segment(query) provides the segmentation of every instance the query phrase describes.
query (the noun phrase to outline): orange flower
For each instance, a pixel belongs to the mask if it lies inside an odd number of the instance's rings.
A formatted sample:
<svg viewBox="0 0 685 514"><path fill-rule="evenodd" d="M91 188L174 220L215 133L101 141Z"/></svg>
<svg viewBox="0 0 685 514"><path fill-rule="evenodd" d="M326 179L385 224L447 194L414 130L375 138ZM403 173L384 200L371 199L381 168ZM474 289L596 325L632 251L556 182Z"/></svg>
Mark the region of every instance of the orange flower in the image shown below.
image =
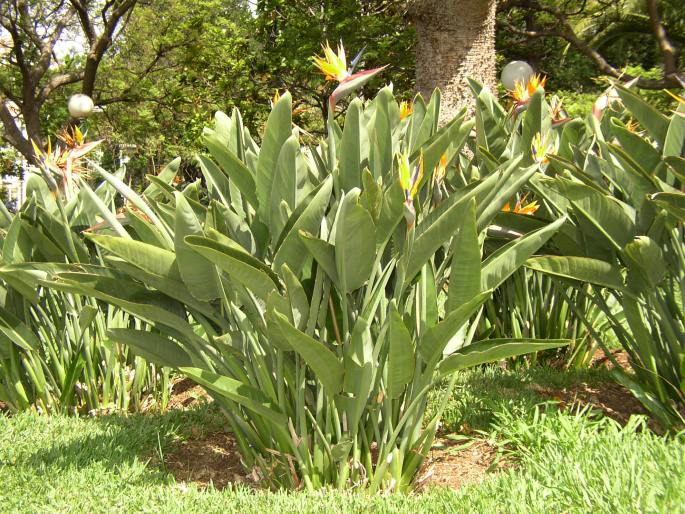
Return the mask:
<svg viewBox="0 0 685 514"><path fill-rule="evenodd" d="M439 185L444 179L446 171L447 161L447 155L445 152L441 157L438 165L436 166L434 175L433 176L434 182Z"/></svg>
<svg viewBox="0 0 685 514"><path fill-rule="evenodd" d="M515 100L517 104L524 104L529 102L531 98L538 89L544 89L547 78L537 74L532 76L531 76L526 84L520 82L516 82L514 90L510 92L510 96Z"/></svg>
<svg viewBox="0 0 685 514"><path fill-rule="evenodd" d="M400 119L402 120L406 118L412 114L413 112L413 106L412 102L402 101L400 104Z"/></svg>
<svg viewBox="0 0 685 514"><path fill-rule="evenodd" d="M515 214L528 215L534 215L537 211L539 209L539 205L537 201L535 201L525 204L528 195L526 194L523 198L519 199L516 204L513 211ZM510 212L511 210L510 204L507 202L502 209L502 212Z"/></svg>

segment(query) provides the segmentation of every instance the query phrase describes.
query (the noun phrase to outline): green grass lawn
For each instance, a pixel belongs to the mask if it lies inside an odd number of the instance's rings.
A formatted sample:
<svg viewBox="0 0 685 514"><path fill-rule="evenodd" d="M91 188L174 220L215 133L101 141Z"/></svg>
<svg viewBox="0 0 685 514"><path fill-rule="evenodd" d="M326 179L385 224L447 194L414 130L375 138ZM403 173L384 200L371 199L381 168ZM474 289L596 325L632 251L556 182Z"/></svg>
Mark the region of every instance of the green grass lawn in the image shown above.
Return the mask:
<svg viewBox="0 0 685 514"><path fill-rule="evenodd" d="M643 428L637 417L625 428L606 418L534 406L543 400L527 386L534 383L550 387L564 387L576 381L600 384L607 378L600 372L571 375L540 369L517 373L492 368L463 374L445 419L444 430L466 425L499 442L518 464L502 472L494 473L482 483L470 485L456 491L438 488L408 496L368 496L361 493L320 492L316 493L258 492L243 487L201 490L191 484L177 483L157 462L180 441L199 428L210 432L221 427L221 416L208 406L162 414L90 418L44 417L32 414L0 418L0 512L242 512L504 512L666 512L670 514L685 511L685 436L659 437Z"/></svg>

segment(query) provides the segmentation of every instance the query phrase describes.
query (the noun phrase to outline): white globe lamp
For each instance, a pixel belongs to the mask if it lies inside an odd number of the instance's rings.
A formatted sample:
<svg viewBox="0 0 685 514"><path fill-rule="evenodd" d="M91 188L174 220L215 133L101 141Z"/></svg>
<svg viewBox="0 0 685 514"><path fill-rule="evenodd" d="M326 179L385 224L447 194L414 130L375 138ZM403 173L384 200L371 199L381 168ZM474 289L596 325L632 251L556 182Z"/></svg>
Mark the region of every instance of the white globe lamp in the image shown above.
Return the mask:
<svg viewBox="0 0 685 514"><path fill-rule="evenodd" d="M516 83L520 83L525 84L535 74L533 69L526 61L512 61L504 67L501 73L501 82L507 90L514 90Z"/></svg>
<svg viewBox="0 0 685 514"><path fill-rule="evenodd" d="M89 117L94 112L94 101L87 95L78 93L71 96L68 102L68 109L70 116L74 119L84 119Z"/></svg>

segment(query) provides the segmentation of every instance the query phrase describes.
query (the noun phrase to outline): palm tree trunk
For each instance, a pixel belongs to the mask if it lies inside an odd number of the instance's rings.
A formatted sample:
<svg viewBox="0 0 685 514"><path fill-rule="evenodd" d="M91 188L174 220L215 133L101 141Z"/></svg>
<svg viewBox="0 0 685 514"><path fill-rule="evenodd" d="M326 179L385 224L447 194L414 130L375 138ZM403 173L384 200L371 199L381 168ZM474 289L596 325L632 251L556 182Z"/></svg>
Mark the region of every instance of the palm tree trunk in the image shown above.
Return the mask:
<svg viewBox="0 0 685 514"><path fill-rule="evenodd" d="M457 111L464 107L473 108L473 98L466 79L471 78L483 83L494 89L496 84L495 63L495 26L496 0L414 0L410 3L409 14L417 30L416 63L416 89L427 99L435 88L440 88L442 95L441 124L453 118Z"/></svg>

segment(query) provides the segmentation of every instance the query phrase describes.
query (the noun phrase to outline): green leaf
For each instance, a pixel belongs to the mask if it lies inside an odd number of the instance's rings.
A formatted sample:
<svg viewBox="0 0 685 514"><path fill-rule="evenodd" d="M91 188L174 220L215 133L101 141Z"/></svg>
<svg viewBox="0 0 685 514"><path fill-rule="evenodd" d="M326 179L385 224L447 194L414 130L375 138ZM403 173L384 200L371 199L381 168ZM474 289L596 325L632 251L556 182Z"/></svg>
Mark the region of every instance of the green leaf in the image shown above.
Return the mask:
<svg viewBox="0 0 685 514"><path fill-rule="evenodd" d="M120 329L111 329L107 332L113 340L131 347L134 352L148 361L163 366L175 368L179 368L187 366L192 366L193 362L186 352L174 341L164 336L146 331L118 328Z"/></svg>
<svg viewBox="0 0 685 514"><path fill-rule="evenodd" d="M286 285L287 297L289 301L294 324L298 329L303 330L306 326L310 307L307 295L302 285L296 276L285 263L281 269L281 274Z"/></svg>
<svg viewBox="0 0 685 514"><path fill-rule="evenodd" d="M221 297L221 291L218 274L214 265L200 256L186 244L185 237L192 235L204 235L201 225L183 194L175 192L176 207L174 243L179 271L184 283L192 295L199 300L210 301Z"/></svg>
<svg viewBox="0 0 685 514"><path fill-rule="evenodd" d="M177 174L181 163L181 157L176 157L164 167L162 171L156 176L162 183L170 185ZM162 192L160 186L152 182L143 192L144 196L151 199L156 199Z"/></svg>
<svg viewBox="0 0 685 514"><path fill-rule="evenodd" d="M324 271L335 284L339 284L339 279L336 266L335 253L335 247L329 243L301 230L300 236L307 250L314 258Z"/></svg>
<svg viewBox="0 0 685 514"><path fill-rule="evenodd" d="M221 144L217 135L206 134L204 138L204 142L213 158L221 169L236 186L240 192L251 206L256 209L258 204L254 177L250 171L240 159L225 146Z"/></svg>
<svg viewBox="0 0 685 514"><path fill-rule="evenodd" d="M571 340L557 339L544 340L538 339L493 339L473 343L457 351L440 363L439 372L442 376L450 374L460 370L524 354L566 346L572 342Z"/></svg>
<svg viewBox="0 0 685 514"><path fill-rule="evenodd" d="M304 200L293 214L281 235L283 242L278 245L274 259L274 268L279 269L282 264L287 263L291 270L300 270L307 257L308 253L299 234L301 230L311 234L317 234L329 203L332 187L332 177L329 176L319 187L312 198Z"/></svg>
<svg viewBox="0 0 685 514"><path fill-rule="evenodd" d="M626 107L640 124L644 127L652 138L663 148L666 138L668 130L668 118L665 116L635 93L619 85L615 85L619 95Z"/></svg>
<svg viewBox="0 0 685 514"><path fill-rule="evenodd" d="M424 362L432 364L437 363L451 339L457 334L460 329L490 296L492 292L488 290L481 293L459 306L453 311L441 322L430 328L422 335L418 346L419 352Z"/></svg>
<svg viewBox="0 0 685 514"><path fill-rule="evenodd" d="M528 258L546 243L566 220L565 216L542 228L525 235L503 246L490 256L483 264L481 278L481 290L497 289L510 275L524 264Z"/></svg>
<svg viewBox="0 0 685 514"><path fill-rule="evenodd" d="M237 243L224 236L221 242L203 236L188 236L184 239L188 245L205 258L217 266L235 280L253 292L257 296L265 301L272 292L277 291L278 285L278 278L266 265L249 254Z"/></svg>
<svg viewBox="0 0 685 514"><path fill-rule="evenodd" d="M192 367L181 367L179 371L204 387L232 401L237 403L263 417L275 425L281 427L287 426L288 418L262 391L232 378L216 374L206 370Z"/></svg>
<svg viewBox="0 0 685 514"><path fill-rule="evenodd" d="M389 334L388 332L389 345L387 365L387 393L390 398L398 398L404 390L406 385L412 380L414 373L415 360L414 355L414 348L412 342L411 336L394 304L390 309L389 318Z"/></svg>
<svg viewBox="0 0 685 514"><path fill-rule="evenodd" d="M592 187L565 179L557 178L553 184L556 189L570 201L577 214L585 217L600 234L605 237L615 249L620 249L632 240L635 230L635 226L633 221L619 202L611 196L606 195Z"/></svg>
<svg viewBox="0 0 685 514"><path fill-rule="evenodd" d="M87 237L96 243L98 246L143 270L153 274L165 277L179 278L179 276L174 253L150 244L144 243L139 241L112 236L91 234Z"/></svg>
<svg viewBox="0 0 685 514"><path fill-rule="evenodd" d="M343 293L347 293L355 290L362 286L369 277L372 270L375 256L375 226L371 217L367 210L358 203L359 190L353 190L344 197L336 220L335 245L335 257L337 273Z"/></svg>
<svg viewBox="0 0 685 514"><path fill-rule="evenodd" d="M265 222L269 221L271 203L270 205L271 192L274 182L278 159L282 146L292 133L292 119L291 96L287 91L274 106L269 116L263 138L262 146L260 150L257 164L256 185L256 193L258 201L258 212L261 219Z"/></svg>
<svg viewBox="0 0 685 514"><path fill-rule="evenodd" d="M672 115L669 125L663 151L664 157L672 156L681 157L685 152L685 105L680 102L676 114Z"/></svg>
<svg viewBox="0 0 685 514"><path fill-rule="evenodd" d="M348 105L343 134L340 145L339 169L340 185L341 189L346 192L356 187L361 187L362 156L361 155L361 133L364 128L361 122L361 118L362 104L360 99L356 98Z"/></svg>
<svg viewBox="0 0 685 514"><path fill-rule="evenodd" d="M30 351L34 350L38 351L42 346L40 341L28 326L11 313L0 306L0 333L4 334L11 342L25 350Z"/></svg>
<svg viewBox="0 0 685 514"><path fill-rule="evenodd" d="M623 280L619 269L607 262L600 260L585 257L547 256L529 258L524 265L531 269L552 275L611 288L617 290L623 289Z"/></svg>
<svg viewBox="0 0 685 514"><path fill-rule="evenodd" d="M685 221L685 194L681 193L668 193L662 192L651 195L650 200L681 221Z"/></svg>
<svg viewBox="0 0 685 514"><path fill-rule="evenodd" d="M458 307L480 293L481 281L481 253L476 224L476 208L475 199L470 199L464 220L452 242L452 255L447 302L445 308L447 313L451 313Z"/></svg>
<svg viewBox="0 0 685 514"><path fill-rule="evenodd" d="M428 219L417 226L417 236L413 244L412 250L407 259L406 253L401 259L406 268L405 283L409 283L422 267L435 253L439 247L448 242L457 231L461 221L465 215L470 203L466 201L458 201L436 218Z"/></svg>
<svg viewBox="0 0 685 514"><path fill-rule="evenodd" d="M292 326L284 315L272 310L269 313L267 321L267 331L270 338L282 339L288 344L301 356L330 394L339 393L342 389L344 372L344 368L337 356L321 342L317 341L303 332Z"/></svg>

